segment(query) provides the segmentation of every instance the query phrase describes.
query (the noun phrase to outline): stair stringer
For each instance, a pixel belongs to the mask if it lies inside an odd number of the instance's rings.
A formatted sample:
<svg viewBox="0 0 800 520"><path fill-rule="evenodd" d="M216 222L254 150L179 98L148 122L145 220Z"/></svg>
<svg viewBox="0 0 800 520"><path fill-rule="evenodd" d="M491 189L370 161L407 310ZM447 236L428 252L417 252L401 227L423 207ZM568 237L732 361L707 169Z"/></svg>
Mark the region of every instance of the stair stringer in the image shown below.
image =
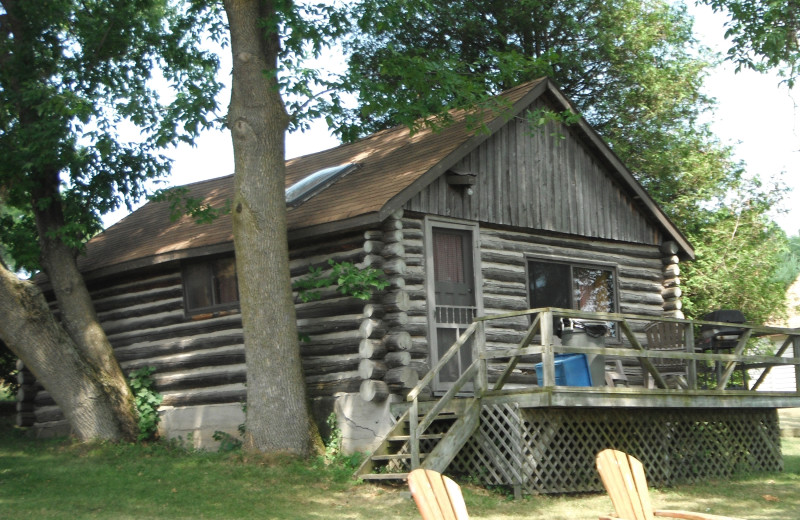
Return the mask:
<svg viewBox="0 0 800 520"><path fill-rule="evenodd" d="M477 429L479 425L481 402L479 398L474 398L464 411L463 413L450 428L445 436L438 443L428 456L421 463L421 467L442 473Z"/></svg>

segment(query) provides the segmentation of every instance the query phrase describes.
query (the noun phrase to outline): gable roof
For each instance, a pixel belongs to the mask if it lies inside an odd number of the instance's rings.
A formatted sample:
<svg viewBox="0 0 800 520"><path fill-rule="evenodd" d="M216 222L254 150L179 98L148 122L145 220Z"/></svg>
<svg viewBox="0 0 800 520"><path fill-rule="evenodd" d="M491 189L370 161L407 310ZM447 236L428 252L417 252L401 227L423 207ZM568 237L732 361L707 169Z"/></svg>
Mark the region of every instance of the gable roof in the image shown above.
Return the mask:
<svg viewBox="0 0 800 520"><path fill-rule="evenodd" d="M515 116L523 112L532 102L544 96L559 110L575 110L550 79L544 78L520 85L499 95L501 110L475 112L453 111L453 123L438 132L427 127L415 133L403 126L378 132L353 143L287 161L286 186L290 186L319 170L348 163L356 163L360 166L299 205L287 208L289 240L310 237L378 224L438 177ZM224 216L209 224L197 225L188 216L173 222L169 219L169 204L149 202L87 243L87 254L79 260L80 270L92 277L175 259L233 250L231 216ZM683 255L693 259L694 253L690 244L616 156L585 120L581 119L574 128L581 138L607 166L612 174L642 209L679 247ZM227 176L188 185L190 196L203 199L211 205L221 205L233 195L233 176ZM476 122L468 114L475 116L489 131L476 133L473 129Z"/></svg>

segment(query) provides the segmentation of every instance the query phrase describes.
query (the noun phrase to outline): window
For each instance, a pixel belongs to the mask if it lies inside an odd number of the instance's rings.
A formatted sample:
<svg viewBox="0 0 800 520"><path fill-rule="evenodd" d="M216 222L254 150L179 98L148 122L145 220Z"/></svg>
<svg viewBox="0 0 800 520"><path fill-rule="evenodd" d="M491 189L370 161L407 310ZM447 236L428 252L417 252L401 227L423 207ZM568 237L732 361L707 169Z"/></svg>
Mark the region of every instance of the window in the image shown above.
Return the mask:
<svg viewBox="0 0 800 520"><path fill-rule="evenodd" d="M617 312L616 293L616 279L615 270L610 267L591 266L535 260L528 262L528 277L531 308L549 307L573 309L592 312ZM612 332L611 336L615 336L613 324L609 324Z"/></svg>
<svg viewBox="0 0 800 520"><path fill-rule="evenodd" d="M226 257L186 264L183 269L183 278L185 305L187 313L197 313L205 311L213 311L236 307L239 301L235 262L233 257Z"/></svg>

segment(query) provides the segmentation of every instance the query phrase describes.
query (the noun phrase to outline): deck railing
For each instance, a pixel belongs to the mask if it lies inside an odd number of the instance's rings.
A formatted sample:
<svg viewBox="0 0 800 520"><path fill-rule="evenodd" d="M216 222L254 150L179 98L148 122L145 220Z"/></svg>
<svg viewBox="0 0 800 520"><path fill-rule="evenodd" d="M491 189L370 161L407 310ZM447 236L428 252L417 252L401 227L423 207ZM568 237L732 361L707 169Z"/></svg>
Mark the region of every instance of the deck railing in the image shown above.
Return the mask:
<svg viewBox="0 0 800 520"><path fill-rule="evenodd" d="M410 442L412 457L412 467L420 467L419 440L438 415L463 391L466 383L473 382L472 398L479 400L485 395L501 392L520 362L527 358L541 359L542 376L536 387L544 390L556 388L555 358L560 353L592 354L637 360L644 372L650 373L657 388L681 392L699 390L698 364L713 364L718 367L713 388L704 389L713 392L756 392L772 368L778 366L794 366L795 388L786 395L800 396L800 330L764 326L745 323L737 324L626 314L589 312L552 308L540 308L495 316L477 317L437 363L408 394ZM556 344L553 324L560 318L616 323L617 343L603 347L587 344L568 345ZM422 392L473 337L472 346L473 361L447 391L421 419L419 416L419 398ZM631 324L637 322L662 322L683 324L685 351L648 350L647 345L642 343ZM512 348L487 350L485 327L493 320L506 319L520 316L531 316L531 323L519 344ZM697 352L694 332L702 325L733 327L742 331L729 354ZM670 389L653 361L665 359L679 360L687 364L686 388ZM786 337L774 355L751 354L746 351L750 339L769 335ZM750 388L728 389L728 384L737 366L749 369L760 368L764 371ZM501 367L499 376L489 388L488 367L490 363ZM790 349L794 357L782 357ZM640 392L645 393L650 389L642 387Z"/></svg>

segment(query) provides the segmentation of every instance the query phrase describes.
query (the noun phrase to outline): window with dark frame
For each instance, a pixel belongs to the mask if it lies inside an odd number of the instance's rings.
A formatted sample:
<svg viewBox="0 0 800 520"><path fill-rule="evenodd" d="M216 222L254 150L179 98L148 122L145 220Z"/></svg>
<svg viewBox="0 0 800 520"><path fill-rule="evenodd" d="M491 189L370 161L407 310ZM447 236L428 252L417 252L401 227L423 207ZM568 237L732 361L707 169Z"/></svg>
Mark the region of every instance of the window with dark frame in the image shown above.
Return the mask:
<svg viewBox="0 0 800 520"><path fill-rule="evenodd" d="M237 307L239 302L238 287L234 257L222 257L210 260L188 263L183 266L183 277L185 308L187 313L192 314L228 309Z"/></svg>
<svg viewBox="0 0 800 520"><path fill-rule="evenodd" d="M615 268L539 260L528 260L528 279L531 308L553 307L579 310L583 311L613 313L617 312L617 297ZM616 336L615 324L609 323L611 336Z"/></svg>

